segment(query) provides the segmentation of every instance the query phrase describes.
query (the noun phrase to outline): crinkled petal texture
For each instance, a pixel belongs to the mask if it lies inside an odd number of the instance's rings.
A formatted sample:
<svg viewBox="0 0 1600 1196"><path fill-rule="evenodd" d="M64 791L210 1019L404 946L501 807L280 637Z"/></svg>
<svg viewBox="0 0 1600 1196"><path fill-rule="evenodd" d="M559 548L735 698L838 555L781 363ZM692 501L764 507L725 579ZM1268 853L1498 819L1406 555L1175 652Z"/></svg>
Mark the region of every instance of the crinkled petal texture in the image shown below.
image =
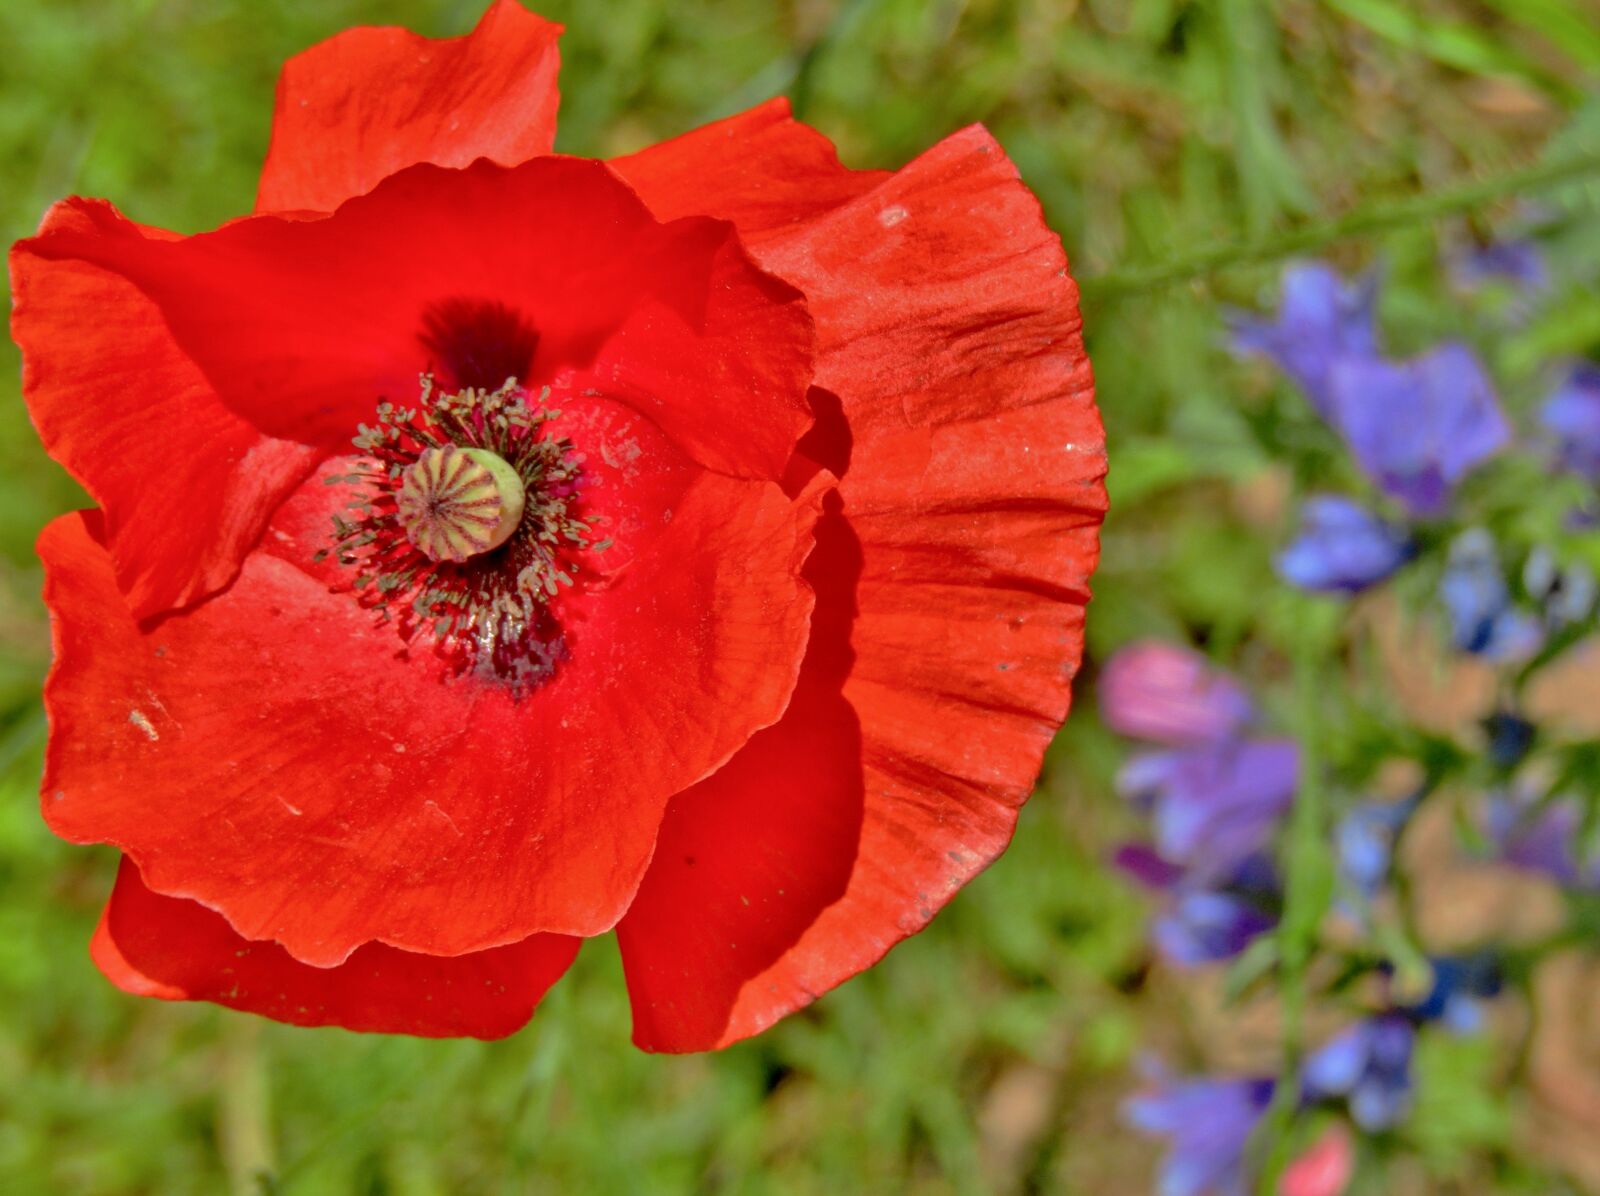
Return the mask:
<svg viewBox="0 0 1600 1196"><path fill-rule="evenodd" d="M956 135L890 178L844 179L830 159L800 165L811 135L766 113L738 119L766 127L772 153L814 173L820 204L775 222L748 165L725 176L724 192L701 187L700 208L749 228L759 261L804 291L818 328L818 386L838 403L838 420L823 419L806 448L842 478L836 509L824 518L810 572L819 597L806 670L789 713L716 775L672 802L651 869L619 932L641 1047L677 1051L710 1048L753 1034L869 964L927 922L952 894L1004 850L1051 737L1066 713L1104 504L1104 449L1073 286L1058 242L996 143L977 127ZM648 173L626 160L618 168L661 213L685 211L702 146L717 130L690 135L684 175L673 175L663 146Z"/></svg>
<svg viewBox="0 0 1600 1196"><path fill-rule="evenodd" d="M749 110L611 162L611 167L647 199L652 212L661 220L708 214L735 222L745 244L756 247L795 231L797 226L862 195L890 177L888 172L843 169L832 144L820 133L792 118L789 100L779 96Z"/></svg>
<svg viewBox="0 0 1600 1196"><path fill-rule="evenodd" d="M499 1038L525 1025L540 999L571 963L581 939L539 934L511 945L453 957L414 954L377 944L362 946L337 968L316 968L297 961L275 943L252 942L239 936L223 917L195 902L156 894L144 884L135 865L125 859L90 949L95 962L111 981L129 993L171 1000L206 1000L303 1026L338 1025L351 1029L435 1037L460 1036Z"/></svg>
<svg viewBox="0 0 1600 1196"><path fill-rule="evenodd" d="M119 582L134 609L144 615L189 603L228 584L246 552L258 540L274 507L316 467L316 451L297 440L272 437L223 402L207 376L174 340L158 304L122 274L84 259L49 259L34 250L61 237L93 237L101 207L68 201L50 210L35 241L20 243L12 254L13 334L24 355L23 387L35 425L48 451L79 480L104 510ZM128 225L130 236L165 236Z"/></svg>
<svg viewBox="0 0 1600 1196"><path fill-rule="evenodd" d="M551 151L556 130L559 26L531 13L513 0L496 0L472 33L456 39L433 40L396 27L358 27L322 42L287 62L280 78L271 141L258 192L257 211L331 211L348 198L366 193L389 175L420 162L462 167L481 157L510 166Z"/></svg>

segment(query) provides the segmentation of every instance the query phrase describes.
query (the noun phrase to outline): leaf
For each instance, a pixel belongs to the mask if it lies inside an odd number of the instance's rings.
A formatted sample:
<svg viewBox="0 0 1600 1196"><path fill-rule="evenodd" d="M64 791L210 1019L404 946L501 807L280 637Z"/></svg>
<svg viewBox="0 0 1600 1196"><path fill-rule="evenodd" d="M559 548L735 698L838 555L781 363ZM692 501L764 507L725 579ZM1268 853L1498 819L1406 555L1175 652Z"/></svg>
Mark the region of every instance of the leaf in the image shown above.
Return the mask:
<svg viewBox="0 0 1600 1196"><path fill-rule="evenodd" d="M1417 1079L1416 1106L1406 1125L1430 1173L1442 1177L1460 1174L1475 1152L1503 1148L1510 1137L1510 1117L1496 1073L1495 1044L1489 1037L1458 1038L1436 1032L1419 1035L1414 1065Z"/></svg>

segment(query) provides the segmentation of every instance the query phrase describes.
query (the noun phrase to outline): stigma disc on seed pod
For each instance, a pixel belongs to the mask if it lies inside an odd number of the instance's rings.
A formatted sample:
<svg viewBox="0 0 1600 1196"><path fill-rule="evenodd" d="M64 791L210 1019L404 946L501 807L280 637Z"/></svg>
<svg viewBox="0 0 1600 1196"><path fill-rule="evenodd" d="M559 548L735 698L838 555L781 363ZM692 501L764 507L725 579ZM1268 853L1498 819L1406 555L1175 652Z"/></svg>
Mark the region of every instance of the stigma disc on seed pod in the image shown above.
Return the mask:
<svg viewBox="0 0 1600 1196"><path fill-rule="evenodd" d="M402 473L396 498L399 520L413 546L432 560L460 562L498 547L513 535L523 516L526 498L524 484L514 467L488 449L447 445L427 449Z"/></svg>

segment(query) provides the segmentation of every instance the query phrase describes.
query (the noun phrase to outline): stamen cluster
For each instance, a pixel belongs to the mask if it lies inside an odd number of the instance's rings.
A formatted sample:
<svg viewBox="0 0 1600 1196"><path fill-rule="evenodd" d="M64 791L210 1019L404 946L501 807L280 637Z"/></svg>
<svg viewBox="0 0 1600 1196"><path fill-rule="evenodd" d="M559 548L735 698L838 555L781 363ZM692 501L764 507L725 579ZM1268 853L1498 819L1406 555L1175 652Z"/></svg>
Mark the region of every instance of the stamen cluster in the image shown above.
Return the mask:
<svg viewBox="0 0 1600 1196"><path fill-rule="evenodd" d="M562 413L547 406L548 387L534 397L512 377L494 391L470 387L454 393L437 393L432 376L424 375L416 408L379 403L375 425L362 425L352 443L365 454L353 471L327 480L360 488L343 515L334 515L333 547L320 552L355 570L352 585L363 605L377 611L380 623L395 623L406 640L430 631L439 650L458 667L522 687L541 683L558 666L566 651L549 605L562 587L572 587L580 570L574 554L581 549L605 550L611 541L590 539L600 517L580 515L581 458L569 439L555 435L550 426ZM400 514L405 475L424 453L453 447L491 452L512 468L523 482L525 501L521 520L501 545L461 560L433 559L414 543Z"/></svg>

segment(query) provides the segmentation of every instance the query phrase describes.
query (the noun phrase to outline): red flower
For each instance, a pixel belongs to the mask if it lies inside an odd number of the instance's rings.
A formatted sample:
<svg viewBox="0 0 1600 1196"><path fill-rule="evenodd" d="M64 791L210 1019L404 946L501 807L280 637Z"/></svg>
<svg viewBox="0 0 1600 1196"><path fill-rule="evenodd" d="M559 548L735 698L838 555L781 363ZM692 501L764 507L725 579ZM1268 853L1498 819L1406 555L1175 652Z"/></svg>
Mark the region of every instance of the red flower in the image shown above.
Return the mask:
<svg viewBox="0 0 1600 1196"><path fill-rule="evenodd" d="M895 174L850 171L780 100L609 164L553 155L558 27L500 0L470 36L434 43L395 29L356 28L304 53L285 68L256 214L189 238L132 223L104 201L67 199L13 252L14 326L39 434L101 506L54 522L40 538L56 640L43 811L58 835L120 847L125 861L92 950L105 974L131 993L217 1002L292 1022L431 1035L502 1036L523 1024L586 937L617 929L642 1048L693 1051L753 1034L878 959L1002 851L1068 700L1103 509L1103 446L1072 280L1034 199L981 127L958 133Z"/></svg>

